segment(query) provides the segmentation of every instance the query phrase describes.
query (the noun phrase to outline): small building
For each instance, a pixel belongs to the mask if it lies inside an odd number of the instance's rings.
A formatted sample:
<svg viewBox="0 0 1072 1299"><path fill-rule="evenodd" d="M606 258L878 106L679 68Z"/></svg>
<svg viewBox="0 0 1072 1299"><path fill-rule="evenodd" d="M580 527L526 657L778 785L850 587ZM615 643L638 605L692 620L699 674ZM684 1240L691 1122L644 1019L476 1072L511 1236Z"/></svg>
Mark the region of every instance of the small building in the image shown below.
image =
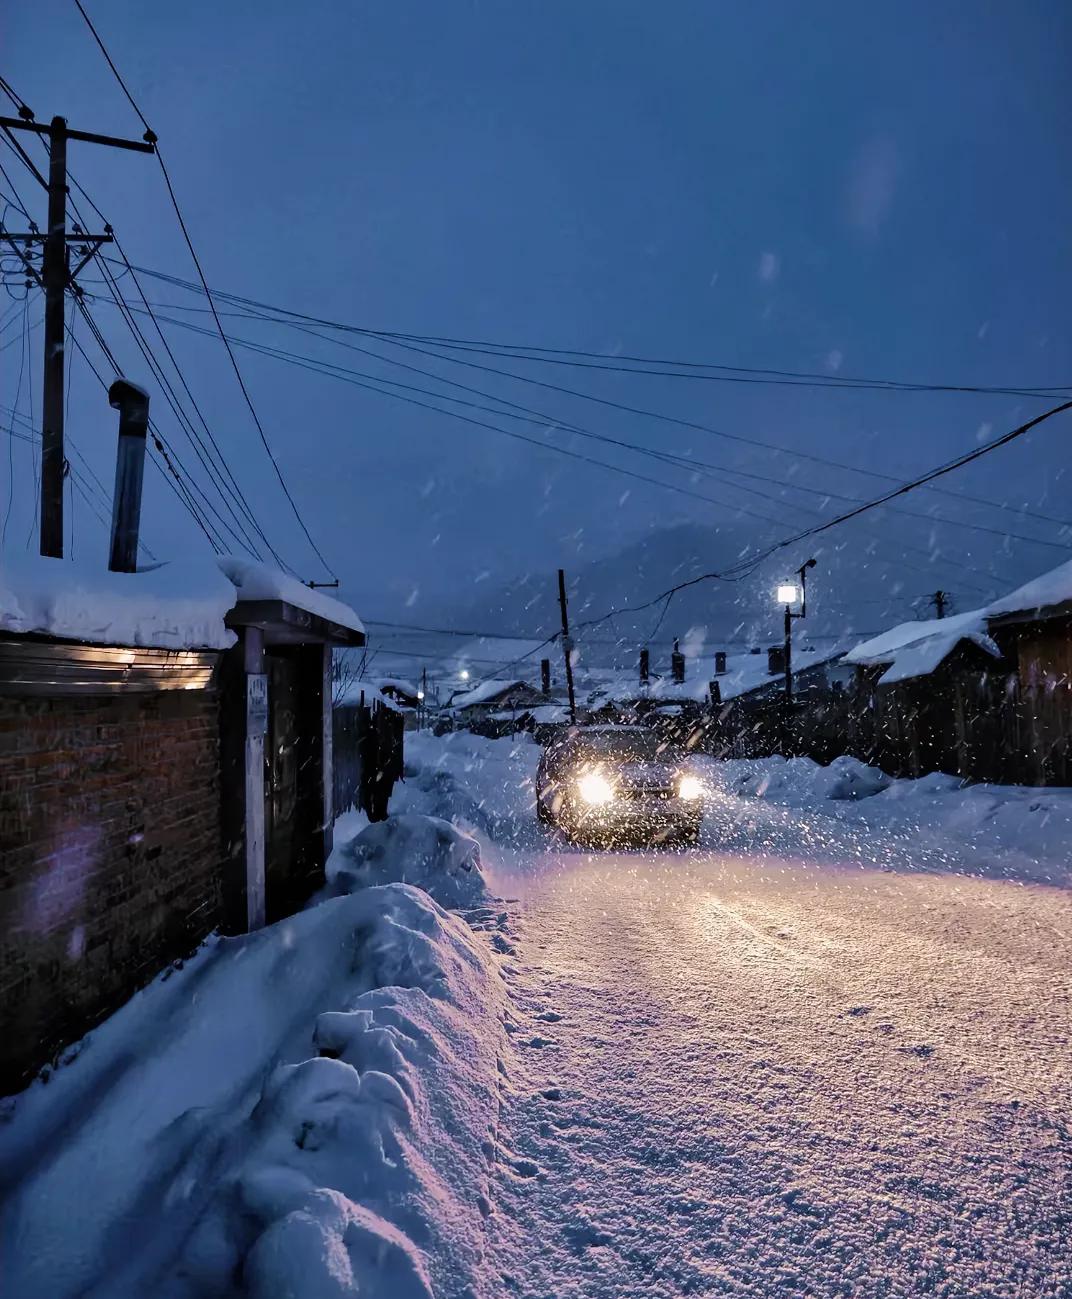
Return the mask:
<svg viewBox="0 0 1072 1299"><path fill-rule="evenodd" d="M459 725L467 725L485 720L495 714L515 714L547 703L548 699L540 690L519 679L491 679L482 682L472 689L452 695L448 705Z"/></svg>
<svg viewBox="0 0 1072 1299"><path fill-rule="evenodd" d="M364 635L354 611L265 566L238 559L188 561L135 573L115 573L39 556L4 557L0 569L0 1020L0 1095L16 1089L63 1047L77 1039L172 961L188 954L212 931L241 932L294 910L322 878L333 823L330 664L331 646L361 644Z"/></svg>

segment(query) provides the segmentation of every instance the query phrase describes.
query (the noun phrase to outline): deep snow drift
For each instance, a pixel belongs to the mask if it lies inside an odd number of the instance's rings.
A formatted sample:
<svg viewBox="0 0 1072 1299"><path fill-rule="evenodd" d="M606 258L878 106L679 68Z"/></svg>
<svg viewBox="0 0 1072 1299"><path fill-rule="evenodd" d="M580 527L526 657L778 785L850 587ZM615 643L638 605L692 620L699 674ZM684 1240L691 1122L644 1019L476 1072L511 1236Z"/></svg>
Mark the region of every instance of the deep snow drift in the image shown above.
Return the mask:
<svg viewBox="0 0 1072 1299"><path fill-rule="evenodd" d="M497 1055L501 1032L502 986L488 947L468 926L416 888L392 883L328 901L248 937L212 941L182 969L158 980L88 1037L77 1060L16 1098L0 1132L0 1162L6 1190L0 1262L4 1299L79 1296L180 1299L246 1294L262 1299L328 1299L375 1294L397 1299L486 1293L484 1243L489 1150L497 1115Z"/></svg>

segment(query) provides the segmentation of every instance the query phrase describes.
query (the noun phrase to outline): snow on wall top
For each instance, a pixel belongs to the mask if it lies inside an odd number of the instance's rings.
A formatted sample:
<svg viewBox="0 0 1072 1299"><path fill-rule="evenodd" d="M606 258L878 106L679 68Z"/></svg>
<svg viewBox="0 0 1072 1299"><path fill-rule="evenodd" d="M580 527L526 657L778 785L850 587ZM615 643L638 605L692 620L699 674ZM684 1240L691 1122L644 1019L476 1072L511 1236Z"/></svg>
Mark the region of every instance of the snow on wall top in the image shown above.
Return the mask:
<svg viewBox="0 0 1072 1299"><path fill-rule="evenodd" d="M1062 604L1072 600L1072 559L1032 580L989 605L986 610L987 616L993 617L1001 614L1027 612Z"/></svg>
<svg viewBox="0 0 1072 1299"><path fill-rule="evenodd" d="M234 603L234 588L211 560L188 560L134 573L113 573L96 563L72 562L35 554L0 554L0 631L43 634L90 643L171 649L224 649L237 639L224 625L224 617Z"/></svg>
<svg viewBox="0 0 1072 1299"><path fill-rule="evenodd" d="M855 646L845 657L848 662L864 666L887 665L887 669L879 679L879 684L890 684L933 673L962 640L968 640L998 658L1001 652L986 631L986 609L978 609L945 618L907 622Z"/></svg>
<svg viewBox="0 0 1072 1299"><path fill-rule="evenodd" d="M360 619L351 607L338 600L311 589L298 580L261 563L235 556L220 556L216 558L220 569L233 584L240 600L281 600L316 616L363 634L365 629Z"/></svg>

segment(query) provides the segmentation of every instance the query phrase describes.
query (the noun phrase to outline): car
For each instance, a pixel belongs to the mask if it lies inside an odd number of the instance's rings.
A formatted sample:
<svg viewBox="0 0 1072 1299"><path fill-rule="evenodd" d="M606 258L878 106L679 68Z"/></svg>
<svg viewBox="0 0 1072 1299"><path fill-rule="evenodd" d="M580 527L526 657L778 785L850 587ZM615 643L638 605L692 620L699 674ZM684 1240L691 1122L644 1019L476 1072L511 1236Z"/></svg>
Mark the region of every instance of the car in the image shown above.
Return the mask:
<svg viewBox="0 0 1072 1299"><path fill-rule="evenodd" d="M704 788L698 777L688 769L687 753L654 731L641 725L575 727L550 743L540 758L536 786L536 815L542 823L559 828L569 839L603 841L642 838L650 842L696 842L701 828Z"/></svg>

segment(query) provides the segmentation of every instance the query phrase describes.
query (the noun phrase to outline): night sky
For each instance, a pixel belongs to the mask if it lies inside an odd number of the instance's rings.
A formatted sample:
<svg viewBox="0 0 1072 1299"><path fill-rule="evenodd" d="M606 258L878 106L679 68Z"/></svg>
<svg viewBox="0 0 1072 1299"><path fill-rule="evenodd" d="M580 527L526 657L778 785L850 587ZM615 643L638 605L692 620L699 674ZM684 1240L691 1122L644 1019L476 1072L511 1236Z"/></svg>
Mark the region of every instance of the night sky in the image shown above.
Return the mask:
<svg viewBox="0 0 1072 1299"><path fill-rule="evenodd" d="M1066 3L631 3L354 3L190 0L175 6L99 0L86 6L155 132L211 286L297 311L377 329L752 366L972 385L1043 386L1072 382L1068 57L1072 15ZM237 353L272 446L310 529L363 615L443 614L517 573L607 554L669 523L718 524L747 546L807 523L809 517L711 480L533 424L468 414L712 497L698 501L247 351ZM890 474L908 477L1040 412L1046 402L1017 396L865 393L694 381L525 365L532 377ZM48 0L6 14L3 71L42 121L61 112L73 127L139 138L142 130L72 3ZM873 496L879 481L803 462L349 336L350 341L613 437L843 494ZM219 342L164 326L200 405L273 542L302 577L325 577L288 510ZM72 144L71 171L109 218L134 264L192 279L193 270L154 158ZM948 482L951 487L1065 517L1068 419L1066 415ZM75 358L69 432L109 488L116 423L95 380ZM434 387L427 379L294 330L225 318L234 334L399 381ZM155 473L148 477L144 536L160 558L208 547ZM154 391L154 412L187 464L197 465L112 304L89 304L131 378ZM988 571L999 539L916 522L911 537ZM920 494L912 506L1059 541L1060 531L1039 521ZM9 546L23 547L31 524L33 471L28 444L15 440ZM1002 575L1022 580L1064 558L1058 549L1016 546L1002 560ZM104 529L75 501L75 556L104 555ZM19 407L40 417L40 330L35 332ZM4 427L20 378L19 342L0 352ZM44 196L6 150L2 162L41 224ZM145 277L150 301L204 308L204 299ZM874 523L874 543L895 555L906 525L884 515ZM105 292L91 266L82 278L91 295ZM740 501L776 520L735 514ZM167 312L205 326L204 312ZM77 336L98 356L80 320Z"/></svg>

